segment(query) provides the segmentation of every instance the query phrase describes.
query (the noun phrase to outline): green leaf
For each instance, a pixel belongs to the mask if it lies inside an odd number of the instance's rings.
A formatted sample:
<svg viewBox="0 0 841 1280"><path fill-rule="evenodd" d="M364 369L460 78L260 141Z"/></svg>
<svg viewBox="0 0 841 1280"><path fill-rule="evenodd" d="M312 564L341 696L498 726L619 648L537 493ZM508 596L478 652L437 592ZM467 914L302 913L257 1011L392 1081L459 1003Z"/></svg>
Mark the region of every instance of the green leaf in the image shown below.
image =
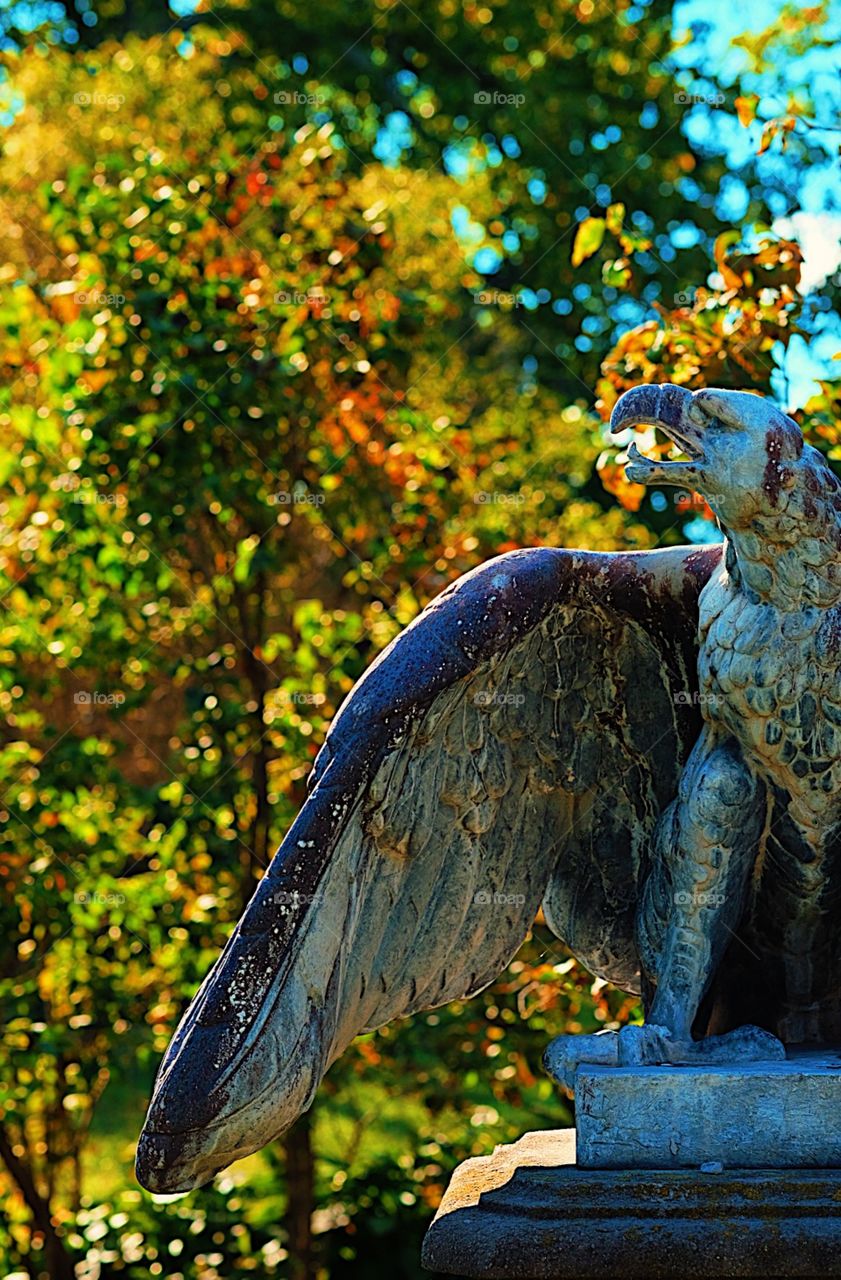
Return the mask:
<svg viewBox="0 0 841 1280"><path fill-rule="evenodd" d="M605 285L617 288L624 288L632 277L627 258L620 258L606 261L603 266L602 273L602 280Z"/></svg>

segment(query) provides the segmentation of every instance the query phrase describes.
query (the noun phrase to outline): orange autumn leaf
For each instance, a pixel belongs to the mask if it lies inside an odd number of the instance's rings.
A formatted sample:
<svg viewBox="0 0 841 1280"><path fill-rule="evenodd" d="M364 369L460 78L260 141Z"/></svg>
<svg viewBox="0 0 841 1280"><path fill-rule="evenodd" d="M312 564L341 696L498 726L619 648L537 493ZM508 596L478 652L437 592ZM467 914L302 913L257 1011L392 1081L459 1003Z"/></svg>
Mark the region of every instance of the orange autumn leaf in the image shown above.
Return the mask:
<svg viewBox="0 0 841 1280"><path fill-rule="evenodd" d="M741 95L735 99L735 107L740 124L744 127L749 127L754 120L759 102L758 94L752 93L751 94Z"/></svg>
<svg viewBox="0 0 841 1280"><path fill-rule="evenodd" d="M720 234L714 242L714 258L727 288L734 289L740 288L744 278L733 269L727 257L728 252L738 241L740 237L740 232L731 229Z"/></svg>
<svg viewBox="0 0 841 1280"><path fill-rule="evenodd" d="M49 298L50 309L61 324L69 324L76 320L80 312L80 308L73 294L57 293Z"/></svg>
<svg viewBox="0 0 841 1280"><path fill-rule="evenodd" d="M354 418L345 421L345 427L348 435L353 442L357 444L363 444L367 443L370 437L370 433L368 427L361 419Z"/></svg>
<svg viewBox="0 0 841 1280"><path fill-rule="evenodd" d="M91 392L99 392L108 382L112 376L111 370L103 369L85 370L80 376L79 381L84 388Z"/></svg>
<svg viewBox="0 0 841 1280"><path fill-rule="evenodd" d="M624 466L617 463L612 455L602 455L597 464L598 473L606 491L613 495L627 511L638 512L645 496L645 486L631 482L626 479Z"/></svg>

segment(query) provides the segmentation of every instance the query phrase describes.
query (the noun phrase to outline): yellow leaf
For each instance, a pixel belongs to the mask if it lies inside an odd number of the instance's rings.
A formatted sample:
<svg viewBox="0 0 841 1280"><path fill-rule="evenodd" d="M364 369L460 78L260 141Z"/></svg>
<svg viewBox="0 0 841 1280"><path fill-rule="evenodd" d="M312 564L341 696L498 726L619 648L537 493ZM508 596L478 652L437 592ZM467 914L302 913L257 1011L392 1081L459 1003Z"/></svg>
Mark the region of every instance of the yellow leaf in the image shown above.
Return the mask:
<svg viewBox="0 0 841 1280"><path fill-rule="evenodd" d="M577 229L573 246L571 262L573 267L577 267L586 259L593 255L601 246L605 231L605 220L601 218L588 217L581 222Z"/></svg>
<svg viewBox="0 0 841 1280"><path fill-rule="evenodd" d="M606 212L605 222L607 230L612 234L618 236L622 228L625 212L625 204L618 202L609 206Z"/></svg>

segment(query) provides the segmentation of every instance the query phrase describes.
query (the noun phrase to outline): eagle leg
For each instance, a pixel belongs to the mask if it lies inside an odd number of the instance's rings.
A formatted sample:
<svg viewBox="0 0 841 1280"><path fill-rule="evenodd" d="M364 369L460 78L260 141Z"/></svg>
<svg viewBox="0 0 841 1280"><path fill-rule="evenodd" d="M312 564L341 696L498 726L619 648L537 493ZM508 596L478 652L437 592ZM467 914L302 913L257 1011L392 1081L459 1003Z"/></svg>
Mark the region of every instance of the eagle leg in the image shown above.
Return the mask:
<svg viewBox="0 0 841 1280"><path fill-rule="evenodd" d="M694 747L682 775L677 799L664 811L655 829L649 867L644 881L636 924L636 939L646 991L654 995L646 1004L646 1024L593 1035L564 1035L549 1043L543 1061L548 1073L572 1089L579 1065L707 1064L782 1059L786 1052L777 1037L755 1026L743 1026L723 1035L694 1040L691 1032L699 1007L742 917L764 817L764 786L746 766L737 743L706 728Z"/></svg>
<svg viewBox="0 0 841 1280"><path fill-rule="evenodd" d="M653 992L644 1028L628 1028L629 1035L621 1034L620 1061L728 1060L782 1055L782 1045L768 1033L746 1027L708 1041L693 1042L692 1029L702 1000L742 919L765 812L765 786L746 765L737 742L707 727L690 755L681 780L678 797L662 816L655 829L650 870L644 884L636 924L637 944L648 989Z"/></svg>

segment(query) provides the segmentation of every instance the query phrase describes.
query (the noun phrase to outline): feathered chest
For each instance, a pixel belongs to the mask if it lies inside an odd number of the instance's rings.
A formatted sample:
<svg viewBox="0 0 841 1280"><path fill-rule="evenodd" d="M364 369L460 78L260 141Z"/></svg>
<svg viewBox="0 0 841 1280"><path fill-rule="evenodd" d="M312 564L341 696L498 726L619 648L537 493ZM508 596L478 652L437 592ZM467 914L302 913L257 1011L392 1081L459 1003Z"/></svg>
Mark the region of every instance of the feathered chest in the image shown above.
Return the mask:
<svg viewBox="0 0 841 1280"><path fill-rule="evenodd" d="M700 598L700 637L699 676L702 708L705 719L735 736L757 771L792 795L808 824L841 810L841 689L839 683L841 640L841 612L812 606L789 612L767 602L753 603L725 572L708 583Z"/></svg>

